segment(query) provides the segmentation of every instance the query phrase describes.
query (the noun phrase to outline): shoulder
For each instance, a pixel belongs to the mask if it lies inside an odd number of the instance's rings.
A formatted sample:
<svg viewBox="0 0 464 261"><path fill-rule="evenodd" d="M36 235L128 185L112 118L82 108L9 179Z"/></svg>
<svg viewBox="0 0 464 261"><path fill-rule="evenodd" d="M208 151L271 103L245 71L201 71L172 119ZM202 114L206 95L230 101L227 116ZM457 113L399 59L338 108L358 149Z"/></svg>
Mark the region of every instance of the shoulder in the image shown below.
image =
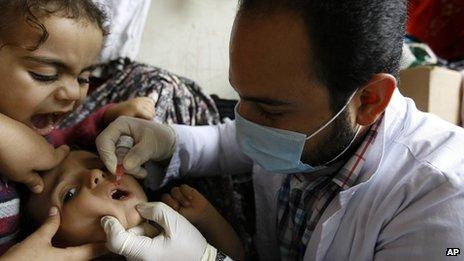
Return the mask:
<svg viewBox="0 0 464 261"><path fill-rule="evenodd" d="M392 216L423 203L424 208L431 208L436 204L447 204L446 201L455 198L452 204L461 204L464 200L464 131L460 128L444 121L433 115L420 112L416 110L408 118L399 134L386 143L381 164L377 173L373 176L370 192L383 195L379 201L387 206Z"/></svg>

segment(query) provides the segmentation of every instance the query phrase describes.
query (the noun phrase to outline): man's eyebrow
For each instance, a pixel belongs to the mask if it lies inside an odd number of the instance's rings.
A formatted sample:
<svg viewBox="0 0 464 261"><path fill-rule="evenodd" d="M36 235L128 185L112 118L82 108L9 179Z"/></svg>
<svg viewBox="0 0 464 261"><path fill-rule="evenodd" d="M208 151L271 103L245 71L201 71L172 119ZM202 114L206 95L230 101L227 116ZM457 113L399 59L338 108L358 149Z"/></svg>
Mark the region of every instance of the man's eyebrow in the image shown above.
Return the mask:
<svg viewBox="0 0 464 261"><path fill-rule="evenodd" d="M292 103L285 101L279 100L265 97L261 97L245 96L240 96L240 98L244 100L253 102L258 103L274 106L284 106L289 105Z"/></svg>

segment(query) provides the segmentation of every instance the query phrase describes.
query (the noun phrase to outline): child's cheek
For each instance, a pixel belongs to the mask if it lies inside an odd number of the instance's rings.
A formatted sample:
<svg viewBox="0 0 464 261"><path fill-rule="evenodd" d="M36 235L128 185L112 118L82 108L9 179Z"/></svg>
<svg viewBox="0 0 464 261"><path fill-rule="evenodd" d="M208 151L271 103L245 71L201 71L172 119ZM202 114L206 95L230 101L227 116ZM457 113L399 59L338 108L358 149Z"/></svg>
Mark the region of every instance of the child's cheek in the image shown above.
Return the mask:
<svg viewBox="0 0 464 261"><path fill-rule="evenodd" d="M142 223L143 219L138 212L134 209L132 212L131 210L127 217L128 221L128 223L126 227L125 227L126 229L131 228L138 225Z"/></svg>

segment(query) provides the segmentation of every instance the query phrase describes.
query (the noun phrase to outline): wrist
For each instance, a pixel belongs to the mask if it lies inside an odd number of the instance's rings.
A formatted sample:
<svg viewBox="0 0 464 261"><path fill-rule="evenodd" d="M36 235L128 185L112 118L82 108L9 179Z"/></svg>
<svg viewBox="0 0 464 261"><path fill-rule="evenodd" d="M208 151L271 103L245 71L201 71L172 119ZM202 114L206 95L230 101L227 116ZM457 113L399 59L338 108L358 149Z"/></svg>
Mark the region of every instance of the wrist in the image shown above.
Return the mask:
<svg viewBox="0 0 464 261"><path fill-rule="evenodd" d="M207 206L201 215L196 218L195 220L189 221L201 231L206 231L208 227L212 226L211 221L214 220L220 220L222 217L217 210L213 206L210 202L207 202Z"/></svg>

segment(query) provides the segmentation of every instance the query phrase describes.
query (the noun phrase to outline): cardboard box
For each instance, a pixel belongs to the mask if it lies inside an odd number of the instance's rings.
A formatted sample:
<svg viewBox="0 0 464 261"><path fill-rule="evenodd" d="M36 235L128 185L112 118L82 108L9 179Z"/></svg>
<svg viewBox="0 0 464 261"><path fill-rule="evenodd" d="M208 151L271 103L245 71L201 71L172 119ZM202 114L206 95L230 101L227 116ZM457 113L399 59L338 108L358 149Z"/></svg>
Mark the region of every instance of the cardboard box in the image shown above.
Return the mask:
<svg viewBox="0 0 464 261"><path fill-rule="evenodd" d="M462 76L459 72L440 67L428 66L422 66L404 70L400 72L400 84L399 89L403 95L412 98L415 102L418 109L422 111L432 113L456 125L460 125L461 119L460 113L461 111L461 98Z"/></svg>

